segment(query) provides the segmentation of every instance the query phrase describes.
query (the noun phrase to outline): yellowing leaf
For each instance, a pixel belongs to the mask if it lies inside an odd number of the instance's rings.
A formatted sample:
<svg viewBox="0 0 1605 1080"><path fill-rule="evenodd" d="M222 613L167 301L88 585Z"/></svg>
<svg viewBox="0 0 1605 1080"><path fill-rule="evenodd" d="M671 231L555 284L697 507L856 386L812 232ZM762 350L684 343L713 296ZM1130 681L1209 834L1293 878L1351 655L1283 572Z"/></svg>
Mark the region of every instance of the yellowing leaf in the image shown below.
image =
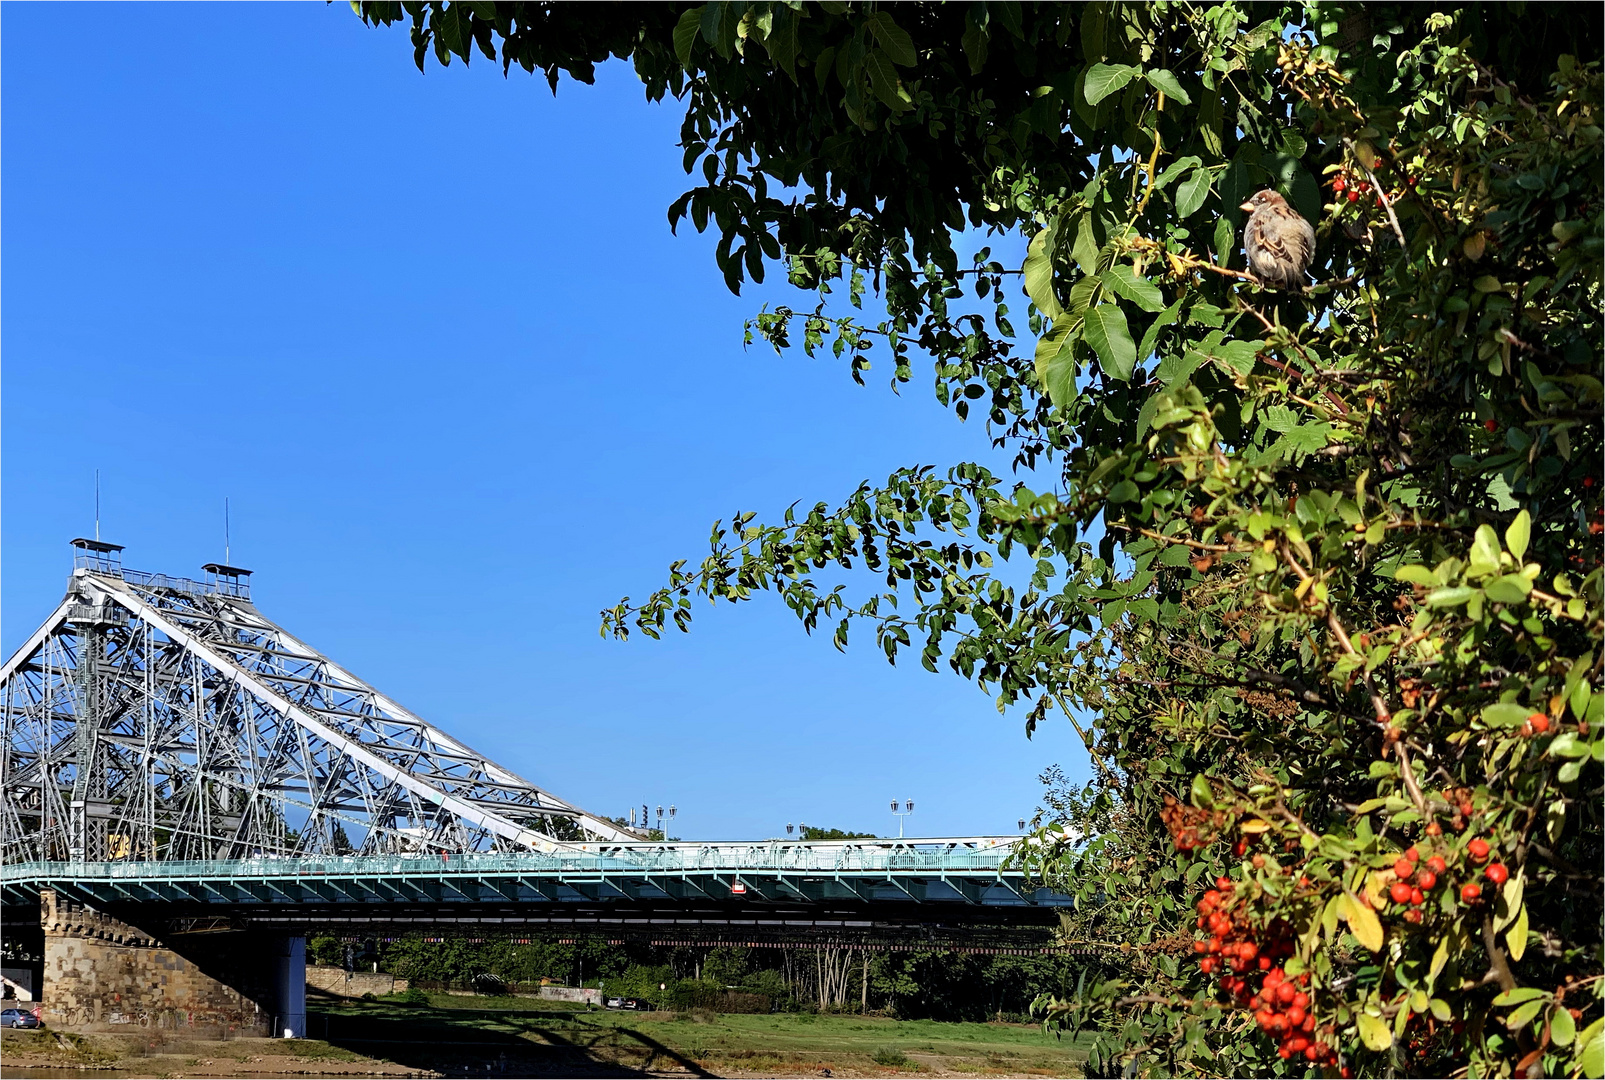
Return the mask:
<svg viewBox="0 0 1605 1080"><path fill-rule="evenodd" d="M1514 924L1506 934L1506 943L1510 958L1514 961L1520 961L1524 954L1527 943L1529 927L1528 911L1523 903Z"/></svg>
<svg viewBox="0 0 1605 1080"><path fill-rule="evenodd" d="M1446 933L1438 942L1431 961L1427 981L1429 987L1434 986L1437 978L1443 970L1449 957L1450 947L1450 934Z"/></svg>
<svg viewBox="0 0 1605 1080"><path fill-rule="evenodd" d="M1358 941L1369 950L1376 952L1382 950L1385 940L1384 931L1376 914L1362 899L1352 894L1347 894L1346 914L1351 932Z"/></svg>
<svg viewBox="0 0 1605 1080"><path fill-rule="evenodd" d="M1270 829L1270 825L1266 822L1260 819L1248 819L1241 824L1240 831L1251 834L1258 834L1266 832Z"/></svg>
<svg viewBox="0 0 1605 1080"><path fill-rule="evenodd" d="M1364 898L1371 909L1378 910L1384 908L1387 902L1386 896L1390 885L1391 873L1386 878L1380 872L1372 872L1366 875L1364 890Z"/></svg>
<svg viewBox="0 0 1605 1080"><path fill-rule="evenodd" d="M1358 1028L1361 1039L1368 1048L1374 1051L1385 1051L1392 1046L1393 1036L1388 1024L1384 1019L1361 1012L1357 1019Z"/></svg>
<svg viewBox="0 0 1605 1080"><path fill-rule="evenodd" d="M1598 1080L1605 1075L1605 1020L1596 1019L1578 1035L1577 1044L1581 1047L1576 1059L1583 1075L1591 1080Z"/></svg>

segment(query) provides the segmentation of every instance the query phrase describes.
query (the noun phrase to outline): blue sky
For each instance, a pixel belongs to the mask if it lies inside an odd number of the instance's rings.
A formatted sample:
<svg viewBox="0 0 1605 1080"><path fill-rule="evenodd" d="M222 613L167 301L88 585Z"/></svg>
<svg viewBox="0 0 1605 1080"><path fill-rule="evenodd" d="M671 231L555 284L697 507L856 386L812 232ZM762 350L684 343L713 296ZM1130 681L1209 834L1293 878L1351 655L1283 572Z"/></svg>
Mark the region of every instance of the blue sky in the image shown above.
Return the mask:
<svg viewBox="0 0 1605 1080"><path fill-rule="evenodd" d="M0 648L14 650L58 601L70 563L67 539L93 530L93 471L102 470L102 529L133 568L189 575L223 554L222 500L231 499L234 562L255 569L255 600L265 613L419 713L531 779L599 814L673 801L686 838L770 837L792 821L895 834L889 798L917 800L909 831L924 835L1008 831L1037 804L1036 774L1053 761L1084 778L1087 760L1062 722L1025 739L1020 716L1000 717L988 697L955 677L887 665L866 631L848 654L806 634L776 598L699 611L691 635L620 643L598 637L598 609L658 585L671 558L702 556L713 519L837 497L902 465L993 459L980 424L960 424L930 397L926 370L898 397L876 376L859 389L840 364L742 348L742 322L764 303L805 301L781 284L731 296L714 267L712 236L670 235L664 211L687 185L676 146L678 106L649 106L628 67L605 68L595 88L565 83L555 101L542 81L484 65L418 74L403 29L365 29L344 5L11 5L3 7L3 220Z"/></svg>

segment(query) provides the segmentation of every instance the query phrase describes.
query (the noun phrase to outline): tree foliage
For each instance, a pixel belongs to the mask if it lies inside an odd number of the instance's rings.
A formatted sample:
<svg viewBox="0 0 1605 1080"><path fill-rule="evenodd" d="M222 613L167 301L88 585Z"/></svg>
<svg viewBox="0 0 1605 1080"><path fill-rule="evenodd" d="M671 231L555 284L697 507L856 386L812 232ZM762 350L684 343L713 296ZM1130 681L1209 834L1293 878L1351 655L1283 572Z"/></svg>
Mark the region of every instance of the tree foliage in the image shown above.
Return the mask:
<svg viewBox="0 0 1605 1080"><path fill-rule="evenodd" d="M936 396L963 420L974 412L1036 490L974 464L912 468L766 526L747 513L715 528L707 559L673 564L663 589L603 613L615 635L688 627L694 595L734 601L775 590L810 630L869 626L890 659L913 649L1024 710L1029 731L1055 709L1081 730L1098 771L1087 790L1060 793L1024 857L1080 902L1066 932L1135 949L1131 967L1038 1002L1048 1025L1095 1032L1094 1071L1289 1074L1320 1068L1427 1075L1605 1073L1601 1007L1601 318L1600 27L1556 4L1443 8L1350 4L976 4L684 4L596 9L520 4L359 4L370 22L409 21L419 64L474 56L583 81L609 56L633 61L650 97L682 100L684 161L694 183L668 215L718 233L717 260L732 290L777 262L811 301L757 314L749 332L781 349L831 350L861 380L878 352L901 383L928 357ZM1267 291L1240 269L1241 201L1263 186L1278 189L1318 230L1313 285L1295 294ZM988 232L1030 238L1023 267L1003 267L983 244ZM886 588L860 595L824 575L863 567ZM873 292L886 318L868 323L857 308Z"/></svg>

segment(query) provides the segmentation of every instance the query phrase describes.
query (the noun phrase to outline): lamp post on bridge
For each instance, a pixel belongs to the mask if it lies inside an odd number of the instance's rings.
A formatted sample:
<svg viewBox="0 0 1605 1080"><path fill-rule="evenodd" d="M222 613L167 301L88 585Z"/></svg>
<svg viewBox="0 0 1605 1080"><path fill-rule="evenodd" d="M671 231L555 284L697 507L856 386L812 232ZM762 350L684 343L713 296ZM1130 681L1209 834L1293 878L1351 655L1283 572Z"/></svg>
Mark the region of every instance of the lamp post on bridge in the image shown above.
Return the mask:
<svg viewBox="0 0 1605 1080"><path fill-rule="evenodd" d="M899 826L899 839L904 838L904 818L909 815L914 811L914 803L912 799L906 800L904 804L905 809L900 812L898 808L899 804L897 800L893 799L890 804L892 814L898 818Z"/></svg>

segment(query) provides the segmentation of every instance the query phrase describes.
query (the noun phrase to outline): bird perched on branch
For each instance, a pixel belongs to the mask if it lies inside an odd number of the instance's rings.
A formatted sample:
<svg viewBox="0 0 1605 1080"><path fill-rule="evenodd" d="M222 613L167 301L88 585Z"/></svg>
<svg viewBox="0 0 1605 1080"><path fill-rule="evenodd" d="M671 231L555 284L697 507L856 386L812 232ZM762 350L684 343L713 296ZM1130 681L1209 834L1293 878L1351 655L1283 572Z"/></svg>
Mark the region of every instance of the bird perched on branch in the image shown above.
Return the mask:
<svg viewBox="0 0 1605 1080"><path fill-rule="evenodd" d="M1300 290L1314 253L1315 235L1312 225L1290 207L1284 198L1272 189L1258 191L1239 208L1250 213L1242 236L1249 271L1265 285L1292 291Z"/></svg>

